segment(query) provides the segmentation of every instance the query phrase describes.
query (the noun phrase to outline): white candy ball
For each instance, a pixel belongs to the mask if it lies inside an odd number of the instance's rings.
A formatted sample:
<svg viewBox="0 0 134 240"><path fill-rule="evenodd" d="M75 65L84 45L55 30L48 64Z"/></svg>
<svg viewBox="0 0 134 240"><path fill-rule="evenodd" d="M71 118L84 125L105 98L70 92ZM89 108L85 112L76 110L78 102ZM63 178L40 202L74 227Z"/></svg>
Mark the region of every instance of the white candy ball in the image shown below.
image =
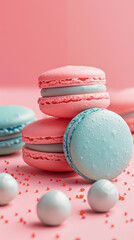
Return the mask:
<svg viewBox="0 0 134 240"><path fill-rule="evenodd" d="M37 214L41 222L47 225L51 225L53 226L61 224L70 214L71 210L71 205L68 198L63 192L56 190L52 190L42 196L38 203L37 208Z"/></svg>
<svg viewBox="0 0 134 240"><path fill-rule="evenodd" d="M5 205L9 203L9 202L15 198L18 193L18 184L16 180L10 175L6 173L0 173L0 205Z"/></svg>
<svg viewBox="0 0 134 240"><path fill-rule="evenodd" d="M100 180L95 182L89 190L88 193L87 197L88 201L89 204L94 211L101 212L106 212L110 210L117 202L119 198L119 194L117 189L113 183L108 180L104 179L102 179Z"/></svg>

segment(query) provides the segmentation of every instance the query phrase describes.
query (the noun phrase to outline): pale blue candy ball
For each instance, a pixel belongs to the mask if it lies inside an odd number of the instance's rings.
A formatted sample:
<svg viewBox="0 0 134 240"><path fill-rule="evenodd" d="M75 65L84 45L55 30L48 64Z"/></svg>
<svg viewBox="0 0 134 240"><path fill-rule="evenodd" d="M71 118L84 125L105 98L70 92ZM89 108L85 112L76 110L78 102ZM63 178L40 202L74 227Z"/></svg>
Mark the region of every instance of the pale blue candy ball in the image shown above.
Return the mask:
<svg viewBox="0 0 134 240"><path fill-rule="evenodd" d="M63 192L56 190L52 190L42 196L37 205L37 214L41 222L47 225L49 225L53 226L61 224L63 221L67 219L67 218L70 214L71 210L71 205L68 198Z"/></svg>
<svg viewBox="0 0 134 240"><path fill-rule="evenodd" d="M6 173L0 173L0 205L5 205L7 204L15 198L18 193L18 184L16 180L10 175Z"/></svg>
<svg viewBox="0 0 134 240"><path fill-rule="evenodd" d="M113 183L108 180L104 179L102 179L100 180L95 182L89 190L88 193L87 197L88 201L89 204L94 211L101 212L106 212L110 210L117 202L119 198L119 194L117 189Z"/></svg>

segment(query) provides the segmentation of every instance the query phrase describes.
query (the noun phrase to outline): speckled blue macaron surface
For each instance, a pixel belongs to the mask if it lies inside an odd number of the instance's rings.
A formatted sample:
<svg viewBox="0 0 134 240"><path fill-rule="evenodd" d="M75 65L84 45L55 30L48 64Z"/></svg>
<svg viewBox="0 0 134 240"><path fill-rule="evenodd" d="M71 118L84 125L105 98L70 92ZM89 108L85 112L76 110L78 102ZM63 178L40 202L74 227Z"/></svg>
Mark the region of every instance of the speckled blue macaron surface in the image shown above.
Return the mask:
<svg viewBox="0 0 134 240"><path fill-rule="evenodd" d="M127 166L131 158L133 150L133 142L131 133L127 124L119 115L115 113L105 109L100 109L94 108L85 111L77 115L69 124L65 132L63 142L63 147L66 158L71 167L80 175L86 179L94 180L105 179L112 179L116 177L123 172L123 171Z"/></svg>
<svg viewBox="0 0 134 240"><path fill-rule="evenodd" d="M21 132L24 126L31 122L32 122L35 120L35 116L33 111L30 109L25 107L19 106L10 105L6 105L4 106L0 106L0 155L9 154L17 151L21 149L23 145L21 137Z"/></svg>

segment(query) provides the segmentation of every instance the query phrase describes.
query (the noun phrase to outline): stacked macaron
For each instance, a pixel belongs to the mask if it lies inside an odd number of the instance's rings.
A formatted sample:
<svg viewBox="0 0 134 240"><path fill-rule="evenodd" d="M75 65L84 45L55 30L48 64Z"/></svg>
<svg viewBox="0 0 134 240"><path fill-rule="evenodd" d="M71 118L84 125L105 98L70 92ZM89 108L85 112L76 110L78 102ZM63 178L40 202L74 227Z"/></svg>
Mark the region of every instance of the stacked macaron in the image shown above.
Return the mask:
<svg viewBox="0 0 134 240"><path fill-rule="evenodd" d="M128 89L118 90L111 90L110 94L111 98L111 102L109 108L111 110L121 115L128 125L132 133L134 133L134 88L126 88Z"/></svg>
<svg viewBox="0 0 134 240"><path fill-rule="evenodd" d="M39 80L39 86L41 89L41 96L38 100L39 106L41 111L46 114L52 116L66 118L70 118L74 117L81 112L87 109L95 107L102 108L106 108L109 106L110 102L109 94L106 90L106 80L105 73L101 70L96 68L85 66L67 66L48 71L40 75Z"/></svg>
<svg viewBox="0 0 134 240"><path fill-rule="evenodd" d="M40 110L45 114L52 117L41 119L29 125L23 129L22 136L25 145L23 148L23 158L26 163L32 166L42 169L54 171L72 171L72 166L70 167L65 158L63 151L63 136L67 126L73 117L85 110L93 108L107 108L110 103L110 99L109 94L106 89L106 80L105 73L101 70L96 68L85 66L66 66L60 68L54 69L46 72L40 75L38 80L39 86L41 90L41 96L38 100ZM58 117L59 119L55 118Z"/></svg>
<svg viewBox="0 0 134 240"><path fill-rule="evenodd" d="M34 112L30 109L25 107L13 105L2 105L4 106L0 106L0 155L5 155L10 154L16 152L20 150L24 144L22 141L22 136L21 138L22 132L22 130L24 126L34 121L35 121L35 116Z"/></svg>

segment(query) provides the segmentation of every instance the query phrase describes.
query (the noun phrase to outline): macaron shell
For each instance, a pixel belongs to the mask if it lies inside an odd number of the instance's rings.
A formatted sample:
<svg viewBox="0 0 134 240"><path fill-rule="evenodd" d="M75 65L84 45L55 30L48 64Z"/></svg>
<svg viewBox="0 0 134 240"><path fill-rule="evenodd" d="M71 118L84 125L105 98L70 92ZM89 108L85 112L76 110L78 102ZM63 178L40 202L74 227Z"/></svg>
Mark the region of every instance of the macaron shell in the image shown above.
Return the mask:
<svg viewBox="0 0 134 240"><path fill-rule="evenodd" d="M111 111L115 111L116 113L121 114L132 112L134 112L134 88L127 88L129 89L125 89L120 91L115 90L111 90L110 93L111 102L109 108Z"/></svg>
<svg viewBox="0 0 134 240"><path fill-rule="evenodd" d="M68 163L65 158L64 153L51 153L41 152L29 149L24 146L22 151L23 153L23 158L26 163L31 166L37 168L42 169L48 171L64 172L73 171L73 170Z"/></svg>
<svg viewBox="0 0 134 240"><path fill-rule="evenodd" d="M110 92L110 96L111 102L109 108L109 110L111 110L121 115L127 114L132 112L133 114L134 112L134 88L128 88L120 91L116 90L111 90ZM129 117L122 116L127 123L132 133L134 132L134 116L127 116Z"/></svg>
<svg viewBox="0 0 134 240"><path fill-rule="evenodd" d="M73 95L57 97L41 98L40 97L38 101L40 109L43 113L53 116L58 117L68 118L71 118L75 116L81 112L87 109L96 107L99 108L106 108L109 106L110 102L110 98L108 92L104 92L106 93L97 93L87 94Z"/></svg>
<svg viewBox="0 0 134 240"><path fill-rule="evenodd" d="M66 67L62 67L47 71L39 76L38 83L40 88L46 88L64 86L70 86L92 84L105 84L105 73L101 70L93 67L85 66L64 66Z"/></svg>
<svg viewBox="0 0 134 240"><path fill-rule="evenodd" d="M118 176L127 166L131 158L133 150L133 141L130 130L124 120L117 114L112 112L105 109L90 109L81 113L72 120L66 130L63 141L63 147L66 158L71 167L75 170L78 174L87 179L98 180L103 178L108 179L112 179Z"/></svg>
<svg viewBox="0 0 134 240"><path fill-rule="evenodd" d="M132 133L134 133L134 116L132 117L123 117L126 122L128 125Z"/></svg>
<svg viewBox="0 0 134 240"><path fill-rule="evenodd" d="M24 144L21 142L17 144L13 144L8 147L6 147L0 148L0 155L6 155L14 153L22 149L22 148Z"/></svg>
<svg viewBox="0 0 134 240"><path fill-rule="evenodd" d="M63 142L63 136L66 128L70 121L69 119L64 119L52 118L48 117L50 118L46 118L39 120L38 120L26 126L22 131L22 138L23 142L31 144L44 144L59 143Z"/></svg>
<svg viewBox="0 0 134 240"><path fill-rule="evenodd" d="M20 125L30 122L35 120L35 116L33 111L30 109L25 107L12 105L3 105L5 106L0 106L0 131L2 131L2 128L7 128L5 129L12 127L20 127ZM20 132L22 129L21 127Z"/></svg>

